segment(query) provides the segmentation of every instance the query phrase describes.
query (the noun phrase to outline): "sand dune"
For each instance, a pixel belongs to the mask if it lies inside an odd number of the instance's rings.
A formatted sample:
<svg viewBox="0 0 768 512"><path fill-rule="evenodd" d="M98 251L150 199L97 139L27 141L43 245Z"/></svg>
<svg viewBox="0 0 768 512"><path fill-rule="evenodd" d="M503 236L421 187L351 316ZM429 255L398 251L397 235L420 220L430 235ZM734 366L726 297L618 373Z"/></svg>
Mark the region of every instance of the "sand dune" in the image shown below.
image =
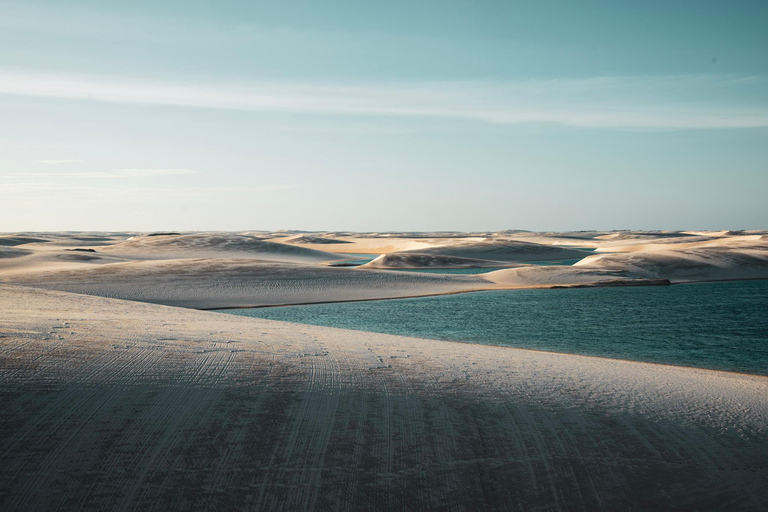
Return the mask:
<svg viewBox="0 0 768 512"><path fill-rule="evenodd" d="M361 300L430 295L493 288L492 284L476 276L452 276L301 265L242 260L219 259L200 259L141 261L44 271L36 270L28 272L0 273L0 281L34 287L154 303L203 309Z"/></svg>
<svg viewBox="0 0 768 512"><path fill-rule="evenodd" d="M626 271L637 276L649 278L662 278L678 282L759 278L768 278L768 244L758 240L739 241L717 240L716 241L669 247L660 244L649 246L638 247L633 251L614 254L596 254L578 262L574 266Z"/></svg>
<svg viewBox="0 0 768 512"><path fill-rule="evenodd" d="M19 248L11 247L0 246L0 259L11 258L16 258L29 255L33 253L32 251L24 249Z"/></svg>
<svg viewBox="0 0 768 512"><path fill-rule="evenodd" d="M440 243L442 239L435 240L429 239L425 240L421 239L408 238L355 236L343 237L336 237L339 241L337 247L333 244L325 242L321 243L310 243L304 242L300 244L306 247L314 249L356 254L384 254L394 252L409 250L415 250L433 247L435 245ZM287 244L292 243L292 239L273 239Z"/></svg>
<svg viewBox="0 0 768 512"><path fill-rule="evenodd" d="M0 255L0 281L91 294L199 308L229 307L390 298L506 288L656 284L658 280L685 282L720 279L767 278L768 243L760 233L748 234L676 237L649 238L648 233L601 241L600 253L592 253L569 248L507 239L446 238L344 237L348 243L324 245L351 253L363 247L385 249L384 243L407 247L414 243L425 249L389 253L357 269L324 267L327 262L350 257L286 243L274 243L250 235L208 233L156 236L136 236L126 240L128 234L38 234L17 234L5 237L27 242L3 246ZM524 261L587 256L572 267L516 267L479 276L444 276L391 272L376 272L376 268L494 267ZM596 232L588 234L594 239L606 233Z"/></svg>
<svg viewBox="0 0 768 512"><path fill-rule="evenodd" d="M9 235L0 235L0 247L12 247L14 246L37 242L45 242L46 240L42 238L34 237L17 236Z"/></svg>
<svg viewBox="0 0 768 512"><path fill-rule="evenodd" d="M419 251L429 255L480 259L507 262L517 262L551 260L584 257L591 253L580 250L506 239L487 239L480 241L452 243Z"/></svg>
<svg viewBox="0 0 768 512"><path fill-rule="evenodd" d="M193 234L162 236L147 236L135 237L104 249L106 253L138 259L217 258L258 259L268 261L307 263L337 260L339 256L335 254L281 243L272 242L250 236L227 233L200 233Z"/></svg>
<svg viewBox="0 0 768 512"><path fill-rule="evenodd" d="M285 240L285 242L295 244L342 244L353 243L349 241L336 238L332 238L321 236L314 236L305 235L293 238Z"/></svg>
<svg viewBox="0 0 768 512"><path fill-rule="evenodd" d="M73 270L113 263L125 262L125 259L99 252L83 251L50 246L43 250L38 250L26 245L24 249L16 247L12 248L0 248L0 281L16 274L32 275L57 270Z"/></svg>
<svg viewBox="0 0 768 512"><path fill-rule="evenodd" d="M528 266L524 267L500 270L483 274L483 278L491 282L502 285L506 288L539 288L571 286L607 286L658 285L669 284L656 277L645 277L637 276L623 269L610 269L561 266Z"/></svg>
<svg viewBox="0 0 768 512"><path fill-rule="evenodd" d="M366 264L361 266L361 268L471 268L494 267L501 266L500 262L487 260L427 254L417 253L406 252L402 253L395 253L385 254L378 257Z"/></svg>
<svg viewBox="0 0 768 512"><path fill-rule="evenodd" d="M0 285L0 510L245 510L665 510L766 510L768 483L768 378L762 377L376 334L267 321L174 308Z"/></svg>

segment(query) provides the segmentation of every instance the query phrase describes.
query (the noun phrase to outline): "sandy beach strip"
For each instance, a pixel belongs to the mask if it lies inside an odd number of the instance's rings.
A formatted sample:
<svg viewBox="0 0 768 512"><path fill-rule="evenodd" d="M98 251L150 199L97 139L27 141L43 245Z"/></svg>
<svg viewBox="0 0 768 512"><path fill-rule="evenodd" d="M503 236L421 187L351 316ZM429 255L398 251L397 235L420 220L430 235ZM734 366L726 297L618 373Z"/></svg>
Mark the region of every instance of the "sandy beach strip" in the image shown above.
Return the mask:
<svg viewBox="0 0 768 512"><path fill-rule="evenodd" d="M766 509L768 493L768 378L763 377L489 346L435 341L278 322L0 284L0 509L273 510L469 510Z"/></svg>

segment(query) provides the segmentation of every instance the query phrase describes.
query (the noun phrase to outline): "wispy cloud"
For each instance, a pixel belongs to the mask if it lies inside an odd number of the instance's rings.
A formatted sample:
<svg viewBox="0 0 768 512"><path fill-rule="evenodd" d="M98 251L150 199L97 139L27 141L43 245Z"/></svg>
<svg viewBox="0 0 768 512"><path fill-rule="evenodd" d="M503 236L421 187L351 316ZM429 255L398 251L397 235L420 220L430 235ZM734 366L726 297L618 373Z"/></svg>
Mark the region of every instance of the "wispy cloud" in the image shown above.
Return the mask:
<svg viewBox="0 0 768 512"><path fill-rule="evenodd" d="M184 169L119 169L121 170L105 171L79 172L34 173L13 173L8 176L12 177L59 178L95 178L118 179L145 177L150 177L176 175L186 175L199 173L199 171Z"/></svg>
<svg viewBox="0 0 768 512"><path fill-rule="evenodd" d="M71 159L61 159L55 160L38 160L34 162L36 163L48 165L55 165L68 164L81 163L85 162L83 160Z"/></svg>
<svg viewBox="0 0 768 512"><path fill-rule="evenodd" d="M232 83L191 85L166 83L114 81L96 77L52 76L24 73L0 72L0 93L111 102L290 113L369 116L398 116L461 119L502 124L546 123L591 128L669 129L707 129L768 127L768 100L762 91L768 86L768 80L762 77L707 75L616 77L552 80L526 80L514 82L443 82L373 85L331 85L276 83ZM753 98L751 103L744 102L743 97Z"/></svg>

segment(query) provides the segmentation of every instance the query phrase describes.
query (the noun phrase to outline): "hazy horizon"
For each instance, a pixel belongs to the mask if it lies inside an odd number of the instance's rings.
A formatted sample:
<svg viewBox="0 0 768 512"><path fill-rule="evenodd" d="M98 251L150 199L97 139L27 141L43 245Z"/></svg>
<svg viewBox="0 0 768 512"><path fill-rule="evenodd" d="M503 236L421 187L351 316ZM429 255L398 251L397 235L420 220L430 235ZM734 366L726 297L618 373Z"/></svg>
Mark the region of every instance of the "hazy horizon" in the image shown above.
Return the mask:
<svg viewBox="0 0 768 512"><path fill-rule="evenodd" d="M293 229L311 231L383 231L731 230L768 229L768 143L768 57L767 4L763 2L678 2L668 5L593 1L588 8L565 2L521 2L471 1L366 3L334 0L320 6L310 2L141 2L108 6L89 0L66 2L32 0L18 5L0 4L0 225L0 231L232 231Z"/></svg>

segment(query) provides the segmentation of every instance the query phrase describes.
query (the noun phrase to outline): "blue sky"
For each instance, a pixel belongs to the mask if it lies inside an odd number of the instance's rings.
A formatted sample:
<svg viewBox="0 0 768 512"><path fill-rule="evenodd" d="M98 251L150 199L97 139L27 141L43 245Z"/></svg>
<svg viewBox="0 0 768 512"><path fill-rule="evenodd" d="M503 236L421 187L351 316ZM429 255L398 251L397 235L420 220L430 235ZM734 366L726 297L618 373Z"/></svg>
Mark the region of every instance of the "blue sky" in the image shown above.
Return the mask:
<svg viewBox="0 0 768 512"><path fill-rule="evenodd" d="M768 2L545 2L476 1L404 2L126 2L34 1L0 3L0 230L231 230L256 229L376 230L753 229L768 228L768 86Z"/></svg>

